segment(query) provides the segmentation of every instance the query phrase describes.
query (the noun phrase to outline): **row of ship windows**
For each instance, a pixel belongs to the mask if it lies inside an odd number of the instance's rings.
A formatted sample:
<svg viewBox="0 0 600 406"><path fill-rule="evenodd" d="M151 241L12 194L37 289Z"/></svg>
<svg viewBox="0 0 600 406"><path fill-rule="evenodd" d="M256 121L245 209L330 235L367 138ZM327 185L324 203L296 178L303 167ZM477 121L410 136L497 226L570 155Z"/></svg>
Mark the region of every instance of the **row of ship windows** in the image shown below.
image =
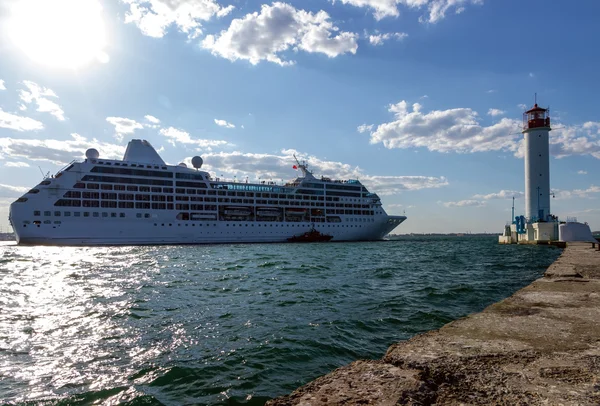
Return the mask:
<svg viewBox="0 0 600 406"><path fill-rule="evenodd" d="M143 186L135 185L116 185L93 183L78 182L72 187L76 189L109 190L124 191L162 193L175 194L200 195L235 196L240 197L254 197L273 198L303 200L334 201L340 201L340 197L328 196L292 195L288 194L266 193L244 192L240 192L220 190L212 190L177 188ZM39 189L32 189L28 193L39 193ZM360 194L351 196L360 198Z"/></svg>
<svg viewBox="0 0 600 406"><path fill-rule="evenodd" d="M194 201L192 202L212 202L257 205L302 206L319 206L345 208L357 208L368 209L372 206L366 204L334 203L318 203L301 201L273 200L226 198L197 197L179 196L152 195L116 193L81 192L73 192L69 191L64 194L65 199L61 199L54 204L57 206L81 206L78 202L80 198L87 199L117 200L124 201L136 201L171 202L175 201L182 202Z"/></svg>
<svg viewBox="0 0 600 406"><path fill-rule="evenodd" d="M126 214L122 212L121 213L111 212L85 212L73 211L75 212L67 211L62 212L60 211L44 211L43 213L44 217L59 217L63 216L66 217L100 217L109 218L107 217L116 218L122 218L126 217ZM374 219L370 218L348 218L344 221L355 222L374 222ZM152 216L148 213L136 213L136 218L149 218ZM42 215L40 211L34 211L33 215L37 217ZM361 215L361 213L353 213ZM368 215L366 213L362 213L364 215ZM335 213L338 214L345 214L343 213ZM192 208L193 211L197 209ZM196 210L202 210L201 208ZM26 224L30 224L27 221ZM182 209L185 210L190 210L188 209ZM348 214L353 214L351 213L345 213Z"/></svg>
<svg viewBox="0 0 600 406"><path fill-rule="evenodd" d="M363 227L363 225L349 225L323 225L320 227L335 228L344 228ZM282 223L281 227L306 227L306 225L296 224L288 224L283 225ZM59 225L63 222L59 220L53 222L49 220L45 220L42 224L52 224ZM246 224L239 224L238 227L255 227L255 223ZM201 223L191 223L192 228L196 226L201 227L204 225ZM257 227L273 227L273 224L267 225L256 224ZM161 223L160 226L173 226L173 223ZM33 221L33 225L39 226L43 222L39 221ZM27 225L32 223L29 221L23 221L23 227L27 227ZM206 227L213 226L217 226L216 222L212 224L206 222ZM101 213L103 217L108 217L108 213ZM188 223L184 223L185 228L191 225ZM94 212L94 217L99 217L97 212ZM154 226L159 226L159 223L154 223ZM177 226L182 226L182 223L177 223ZM275 224L275 227L279 227L279 224ZM235 228L235 223L231 225ZM84 217L90 217L88 212L88 216ZM110 214L116 214L115 212ZM110 217L116 217L115 215Z"/></svg>
<svg viewBox="0 0 600 406"><path fill-rule="evenodd" d="M295 224L291 223L278 225L280 224L262 224L257 223L256 227L282 227L280 228L289 227L299 227L306 228L306 224ZM346 228L363 227L363 224L357 225L350 225L320 225L320 227L335 228ZM183 223L177 223L176 226L182 226L182 225L187 227L191 225L193 227L197 226L202 228L203 224L201 223ZM238 227L255 227L254 223L245 223L243 224L238 224ZM173 226L173 223L154 223L154 226ZM206 223L206 227L213 226L217 226L217 224ZM233 224L230 225L234 227L237 225ZM227 226L230 226L228 223Z"/></svg>
<svg viewBox="0 0 600 406"><path fill-rule="evenodd" d="M112 213L102 212L103 213L95 212L82 212L74 211L76 212L67 211L63 212L59 211L44 211L44 216L47 217L51 216L58 217L62 216L67 217L71 217L73 214L73 217L107 217L118 218L116 217L122 218L126 217L126 214L121 212L122 213L110 212ZM34 216L41 216L41 211L33 211Z"/></svg>
<svg viewBox="0 0 600 406"><path fill-rule="evenodd" d="M90 189L139 191L160 193L162 188L162 193L173 193L173 188L144 185L135 185L142 182L135 182L134 178L129 182L120 182L123 183L129 183L129 185L121 185L103 184L92 182L87 183L83 182L77 182L73 187L79 189ZM174 189L176 193L199 194L206 194L206 184L196 182L178 181L174 183L178 188ZM246 196L252 197L255 195L260 196L261 192L247 192L219 190L212 190L207 192L210 194L226 195L233 196L237 194L238 196L246 194ZM328 197L339 201L339 196L359 198L362 196L360 192L352 193L332 192L328 192ZM312 196L317 196L323 199L323 193L311 193L314 192L300 189L296 194ZM281 198L290 198L290 193L283 194L271 193L262 193L262 197L269 197L278 196ZM93 177L85 176L83 180L95 180ZM165 184L161 184L164 186L171 186L172 182ZM196 189L183 189L187 187Z"/></svg>
<svg viewBox="0 0 600 406"><path fill-rule="evenodd" d="M58 207L85 207L94 208L98 207L103 208L142 209L165 210L182 210L203 211L201 210L213 211L217 211L217 205L210 205L179 203L152 203L146 202L118 201L76 200L61 199L54 204ZM372 216L375 212L371 210L331 209L328 209L330 214L361 215L367 215ZM322 206L313 206L322 208Z"/></svg>
<svg viewBox="0 0 600 406"><path fill-rule="evenodd" d="M112 165L116 166L129 167L127 166L133 167L144 168L144 164L137 164L131 163L133 164L122 163L116 162L112 163L107 161L106 162L102 161L91 160L92 163L96 163L103 165ZM155 165L153 169L161 169L166 170L169 169L165 166L160 167ZM150 165L146 165L146 168L150 168L150 169L154 166ZM69 170L73 165L71 165L65 170Z"/></svg>
<svg viewBox="0 0 600 406"><path fill-rule="evenodd" d="M114 166L121 166L121 168L94 167L90 172L97 173L102 173L117 174L150 177L172 178L174 173L170 172L151 171L140 169L125 169L122 167L127 167L127 164L114 163ZM204 180L204 176L199 173L184 173L176 172L174 176L178 179ZM144 165L129 164L129 166L133 168L144 168ZM146 169L152 169L152 166L148 165L147 164ZM159 166L154 166L154 169L159 169ZM161 167L165 171L168 167ZM108 161L105 165L111 165ZM99 164L103 164L103 162L98 162Z"/></svg>

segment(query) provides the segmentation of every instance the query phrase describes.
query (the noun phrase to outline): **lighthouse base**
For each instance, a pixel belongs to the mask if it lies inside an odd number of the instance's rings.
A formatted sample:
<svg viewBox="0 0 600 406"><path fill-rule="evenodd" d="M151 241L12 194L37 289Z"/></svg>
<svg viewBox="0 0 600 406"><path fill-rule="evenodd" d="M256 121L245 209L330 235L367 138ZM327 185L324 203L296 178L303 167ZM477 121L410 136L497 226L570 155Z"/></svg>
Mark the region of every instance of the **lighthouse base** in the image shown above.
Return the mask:
<svg viewBox="0 0 600 406"><path fill-rule="evenodd" d="M511 224L506 226L503 234L499 236L499 244L548 244L559 239L559 222L536 222L534 223L527 223L523 228L519 229L516 224Z"/></svg>
<svg viewBox="0 0 600 406"><path fill-rule="evenodd" d="M523 228L518 228L516 224L507 225L502 235L500 235L498 240L500 244L540 244L563 245L568 242L598 242L593 236L589 226L585 223L581 223L576 222L546 222L526 223Z"/></svg>

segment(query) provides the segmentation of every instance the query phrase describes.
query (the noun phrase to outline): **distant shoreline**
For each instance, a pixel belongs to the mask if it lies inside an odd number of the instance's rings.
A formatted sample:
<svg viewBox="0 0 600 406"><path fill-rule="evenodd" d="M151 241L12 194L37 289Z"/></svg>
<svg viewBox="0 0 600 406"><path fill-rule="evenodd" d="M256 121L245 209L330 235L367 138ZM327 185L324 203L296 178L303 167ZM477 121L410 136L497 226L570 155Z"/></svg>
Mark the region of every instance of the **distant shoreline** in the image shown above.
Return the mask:
<svg viewBox="0 0 600 406"><path fill-rule="evenodd" d="M428 236L437 237L441 236L454 237L494 237L499 235L499 233L409 233L405 234L391 234L386 237L392 239L396 239L410 237L417 237Z"/></svg>

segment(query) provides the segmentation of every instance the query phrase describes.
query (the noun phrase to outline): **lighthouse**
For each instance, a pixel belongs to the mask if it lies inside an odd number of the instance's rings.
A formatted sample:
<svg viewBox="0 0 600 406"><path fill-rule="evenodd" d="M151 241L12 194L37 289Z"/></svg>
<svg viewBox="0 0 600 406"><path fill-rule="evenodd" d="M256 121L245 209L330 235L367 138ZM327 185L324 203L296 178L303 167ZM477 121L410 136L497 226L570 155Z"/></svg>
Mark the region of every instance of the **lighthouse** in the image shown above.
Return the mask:
<svg viewBox="0 0 600 406"><path fill-rule="evenodd" d="M549 110L538 106L536 102L532 108L523 114L524 155L525 183L525 215L514 215L514 196L513 200L513 217L511 223L506 224L503 234L499 236L499 244L544 244L556 242L584 241L597 242L593 236L587 223L579 223L575 218L567 218L567 221L559 221L558 217L551 214L550 207L550 199L549 134L551 130Z"/></svg>
<svg viewBox="0 0 600 406"><path fill-rule="evenodd" d="M524 149L525 177L525 215L529 223L544 222L550 220L550 179L549 156L549 133L551 130L550 123L549 110L539 107L536 102L533 108L525 112L523 116Z"/></svg>

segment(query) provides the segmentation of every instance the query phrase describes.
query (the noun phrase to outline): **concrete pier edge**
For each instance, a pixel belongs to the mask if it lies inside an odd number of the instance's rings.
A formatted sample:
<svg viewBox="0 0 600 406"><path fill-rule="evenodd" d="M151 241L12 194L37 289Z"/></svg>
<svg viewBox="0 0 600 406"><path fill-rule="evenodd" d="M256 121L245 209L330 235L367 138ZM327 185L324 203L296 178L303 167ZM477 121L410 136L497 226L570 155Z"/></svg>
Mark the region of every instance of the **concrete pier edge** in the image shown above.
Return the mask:
<svg viewBox="0 0 600 406"><path fill-rule="evenodd" d="M600 252L589 243L569 243L559 258L548 268L543 277L504 300L489 306L482 311L452 322L435 331L425 333L392 345L381 360L360 360L340 368L301 387L290 394L266 402L269 406L298 405L341 405L364 404L389 405L399 404L414 405L600 405Z"/></svg>

